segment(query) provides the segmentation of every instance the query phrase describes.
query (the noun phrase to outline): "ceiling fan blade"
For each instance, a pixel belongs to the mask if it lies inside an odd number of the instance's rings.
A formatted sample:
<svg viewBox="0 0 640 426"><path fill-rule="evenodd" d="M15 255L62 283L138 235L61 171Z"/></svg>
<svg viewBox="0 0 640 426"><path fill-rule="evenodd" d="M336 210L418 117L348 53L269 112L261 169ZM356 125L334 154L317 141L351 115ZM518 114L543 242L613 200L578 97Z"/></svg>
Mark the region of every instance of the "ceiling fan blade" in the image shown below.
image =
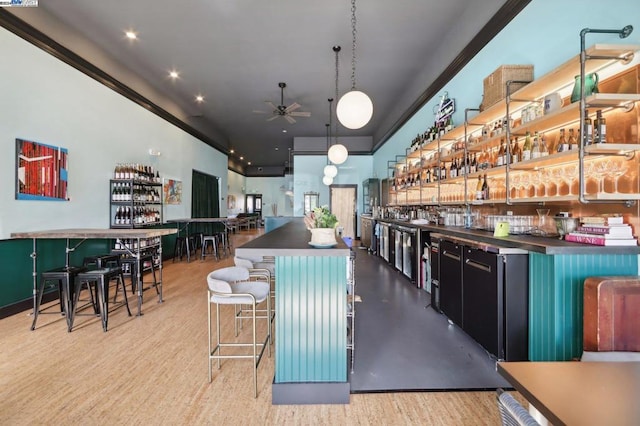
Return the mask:
<svg viewBox="0 0 640 426"><path fill-rule="evenodd" d="M289 114L290 116L303 117L310 117L311 115L311 113L309 112L297 111L299 112L290 112Z"/></svg>
<svg viewBox="0 0 640 426"><path fill-rule="evenodd" d="M254 110L251 112L259 114L266 114L269 113L264 111L258 110Z"/></svg>
<svg viewBox="0 0 640 426"><path fill-rule="evenodd" d="M296 122L296 120L292 117L289 115L284 115L283 117L291 124L297 123Z"/></svg>
<svg viewBox="0 0 640 426"><path fill-rule="evenodd" d="M288 106L285 110L285 112L290 112L295 110L301 107L298 103L294 102L294 103Z"/></svg>
<svg viewBox="0 0 640 426"><path fill-rule="evenodd" d="M272 110L276 111L278 109L277 106L270 101L265 101L265 105L266 103Z"/></svg>
<svg viewBox="0 0 640 426"><path fill-rule="evenodd" d="M273 115L273 116L267 119L266 121L272 121L278 118L279 117L281 116L278 115Z"/></svg>

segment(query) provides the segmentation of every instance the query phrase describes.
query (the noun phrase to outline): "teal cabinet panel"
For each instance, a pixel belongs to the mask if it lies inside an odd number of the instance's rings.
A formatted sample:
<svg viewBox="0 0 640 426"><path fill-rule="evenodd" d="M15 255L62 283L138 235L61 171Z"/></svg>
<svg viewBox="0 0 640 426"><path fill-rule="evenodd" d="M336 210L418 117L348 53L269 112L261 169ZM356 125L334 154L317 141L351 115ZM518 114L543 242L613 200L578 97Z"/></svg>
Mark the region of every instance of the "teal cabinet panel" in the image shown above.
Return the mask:
<svg viewBox="0 0 640 426"><path fill-rule="evenodd" d="M346 340L346 270L347 258L328 256L284 256L276 258L276 322L275 383L326 382L347 382Z"/></svg>
<svg viewBox="0 0 640 426"><path fill-rule="evenodd" d="M585 279L592 276L617 275L638 275L638 256L634 254L624 255L547 255L531 252L529 256L529 309L529 360L534 361L545 361L568 360L579 358L582 352L583 328L583 284Z"/></svg>

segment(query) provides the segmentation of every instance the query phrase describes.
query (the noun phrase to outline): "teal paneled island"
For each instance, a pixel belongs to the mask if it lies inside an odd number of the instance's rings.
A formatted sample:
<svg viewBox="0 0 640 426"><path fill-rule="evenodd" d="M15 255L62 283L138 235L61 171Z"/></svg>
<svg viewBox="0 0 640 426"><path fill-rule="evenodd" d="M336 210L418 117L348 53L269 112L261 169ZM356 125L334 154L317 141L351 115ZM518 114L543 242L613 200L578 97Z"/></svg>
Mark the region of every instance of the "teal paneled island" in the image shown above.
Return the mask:
<svg viewBox="0 0 640 426"><path fill-rule="evenodd" d="M272 387L272 404L349 404L350 385L347 380L347 321L346 316L347 272L350 250L340 239L334 248L314 248L308 244L311 237L301 218L297 218L236 249L235 256L252 259L268 256L275 257L276 284L275 355L275 375Z"/></svg>

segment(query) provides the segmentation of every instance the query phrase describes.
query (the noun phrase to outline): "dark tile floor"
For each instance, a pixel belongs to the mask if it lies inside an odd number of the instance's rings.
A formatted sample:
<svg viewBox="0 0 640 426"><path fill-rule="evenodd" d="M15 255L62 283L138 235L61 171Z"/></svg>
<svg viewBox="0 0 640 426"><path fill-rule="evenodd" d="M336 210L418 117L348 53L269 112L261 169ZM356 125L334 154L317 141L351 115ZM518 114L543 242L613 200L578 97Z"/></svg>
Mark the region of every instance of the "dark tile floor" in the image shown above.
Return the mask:
<svg viewBox="0 0 640 426"><path fill-rule="evenodd" d="M356 306L355 343L355 364L354 373L350 374L351 393L371 392L425 390L485 390L511 387L495 370L495 360L478 344L457 326L449 324L447 318L430 307L425 308L430 302L430 294L417 288L405 277L393 269L380 258L357 248L356 253L356 292L363 301Z"/></svg>

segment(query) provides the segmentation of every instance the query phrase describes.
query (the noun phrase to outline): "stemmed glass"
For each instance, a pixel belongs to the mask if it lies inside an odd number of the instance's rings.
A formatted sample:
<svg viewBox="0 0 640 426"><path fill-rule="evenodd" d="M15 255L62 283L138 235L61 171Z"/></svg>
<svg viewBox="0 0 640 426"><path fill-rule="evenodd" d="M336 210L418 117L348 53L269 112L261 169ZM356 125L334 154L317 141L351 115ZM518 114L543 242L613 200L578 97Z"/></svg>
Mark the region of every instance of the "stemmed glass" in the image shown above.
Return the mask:
<svg viewBox="0 0 640 426"><path fill-rule="evenodd" d="M510 195L510 198L513 199L519 198L518 189L520 182L520 174L513 174L510 178L509 186L508 190Z"/></svg>
<svg viewBox="0 0 640 426"><path fill-rule="evenodd" d="M625 174L628 170L628 166L622 161L609 161L609 162L606 172L607 176L613 179L614 187L613 193L618 195L618 184L619 178Z"/></svg>
<svg viewBox="0 0 640 426"><path fill-rule="evenodd" d="M574 195L572 190L574 182L575 182L579 175L578 165L574 164L575 165L569 165L564 168L564 176L568 186L568 195L570 196Z"/></svg>
<svg viewBox="0 0 640 426"><path fill-rule="evenodd" d="M607 173L609 166L610 160L603 160L593 164L593 169L592 171L598 181L598 194L605 193L604 183Z"/></svg>

